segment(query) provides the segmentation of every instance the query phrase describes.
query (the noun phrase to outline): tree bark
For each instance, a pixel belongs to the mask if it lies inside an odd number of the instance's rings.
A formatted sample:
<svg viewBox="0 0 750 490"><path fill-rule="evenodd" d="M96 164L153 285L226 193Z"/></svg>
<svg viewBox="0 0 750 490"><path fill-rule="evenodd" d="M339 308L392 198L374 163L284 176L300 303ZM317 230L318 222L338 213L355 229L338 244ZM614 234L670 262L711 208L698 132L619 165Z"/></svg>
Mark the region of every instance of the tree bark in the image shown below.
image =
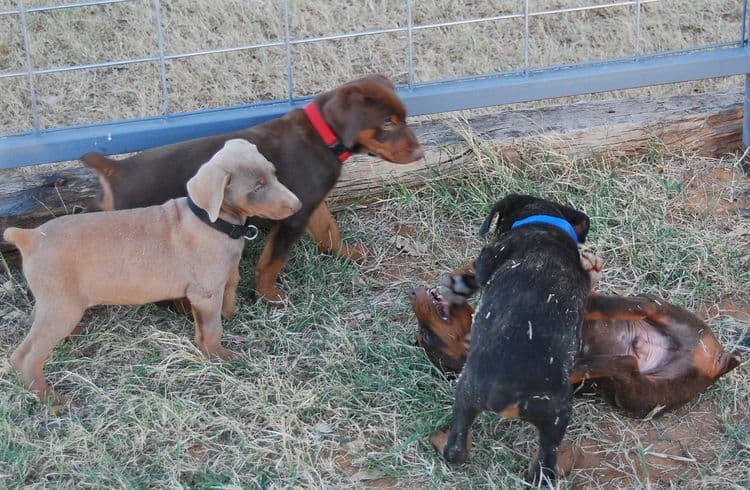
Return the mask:
<svg viewBox="0 0 750 490"><path fill-rule="evenodd" d="M420 186L429 180L477 170L482 163L475 156L477 146L488 143L507 160L549 152L579 157L602 155L619 156L633 155L656 148L664 150L696 152L706 156L716 156L740 150L742 145L743 94L739 90L726 93L714 93L655 100L647 98L623 99L499 112L465 119L449 114L440 119L411 124L426 150L425 159L410 165L396 165L366 156L356 156L345 163L341 179L331 194L332 209L339 209L351 202L373 199L389 185ZM82 210L97 191L98 181L93 173L80 165L62 169L47 165L40 165L28 171L0 171L0 233L9 226L34 227L53 217ZM10 244L0 242L0 250L6 250Z"/></svg>

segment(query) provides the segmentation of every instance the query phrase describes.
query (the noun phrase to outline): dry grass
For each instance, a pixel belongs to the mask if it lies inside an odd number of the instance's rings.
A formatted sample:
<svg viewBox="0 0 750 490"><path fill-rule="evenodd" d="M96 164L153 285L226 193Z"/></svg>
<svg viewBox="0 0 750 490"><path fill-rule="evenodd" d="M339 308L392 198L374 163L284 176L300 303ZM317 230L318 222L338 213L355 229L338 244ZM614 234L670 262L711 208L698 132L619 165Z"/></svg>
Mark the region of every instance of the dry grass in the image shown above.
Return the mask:
<svg viewBox="0 0 750 490"><path fill-rule="evenodd" d="M739 209L750 208L750 181L733 159L709 160L654 151L640 159L571 160L541 151L520 162L507 162L489 145L474 148L483 168L477 174L438 179L417 192L394 188L368 207L339 214L347 238L364 240L373 251L365 266L318 255L307 240L297 245L280 281L291 302L278 312L245 297L252 293L252 271L263 244L253 243L244 254L239 315L225 324L227 345L244 353L244 360L224 364L205 361L191 344L191 320L153 306L98 308L86 317L89 333L69 339L56 350L46 369L49 380L71 403L61 416L52 415L21 388L6 359L27 331L31 303L20 274L0 280L0 413L0 485L159 487L331 487L368 486L439 487L521 487L520 475L533 450L535 437L531 426L485 414L476 424L475 449L468 464L456 469L446 466L429 445L427 435L448 421L454 383L437 374L420 350L409 345L415 334L414 319L403 293L407 285L435 282L440 273L472 259L481 244L475 232L490 203L507 192L534 192L583 208L592 216L591 244L607 260L602 289L617 293L654 292L704 314L725 345L734 347L750 328L748 218L739 218ZM684 409L653 421L631 421L597 398L579 398L568 439L590 455L560 486L747 487L750 458L750 374L742 366ZM420 255L407 257L396 245L397 234L419 245Z"/></svg>
<svg viewBox="0 0 750 490"><path fill-rule="evenodd" d="M533 450L534 434L528 425L485 414L478 422L471 462L457 469L446 466L427 443L429 433L447 422L455 383L438 375L420 351L409 345L416 331L403 291L412 283L434 283L440 273L472 259L481 245L475 231L490 203L510 191L532 192L581 207L593 217L591 244L607 260L602 289L616 293L655 292L704 315L725 345L734 347L750 328L749 230L750 182L734 159L709 160L654 151L640 159L570 160L541 150L520 162L507 162L489 144L474 148L483 170L471 175L439 179L417 191L391 187L380 200L338 214L346 238L364 240L374 252L363 267L318 254L308 241L296 245L281 280L291 302L278 312L252 299L252 272L263 244L251 244L245 253L238 316L225 324L227 343L246 358L224 364L205 361L191 344L191 319L152 306L97 308L84 318L90 332L64 342L47 365L47 377L71 403L61 415L53 414L22 389L7 360L26 332L32 303L20 274L0 267L0 488L33 487L370 487L521 487L520 474ZM568 439L591 456L560 484L564 487L681 487L746 488L750 486L750 375L743 365L686 408L653 421L631 421L597 398L579 398ZM149 1L29 15L33 61L39 67L157 54ZM148 63L129 67L38 77L39 101L44 127L158 114L161 110L158 65ZM287 84L283 48L268 48L251 52L203 56L168 63L169 105L174 112L284 97ZM161 0L167 53L282 39L279 2L182 2ZM516 20L414 33L416 81L521 67L520 26ZM391 34L293 48L295 93L309 95L368 72L383 72L399 82L406 81L405 36ZM622 56L633 44L632 13L623 7L595 13L575 14L532 20L531 66ZM740 2L733 0L666 1L644 7L642 53L739 38ZM291 2L292 37L405 25L403 1ZM519 2L500 1L471 3L432 0L415 2L415 24L513 11ZM0 132L30 129L29 101L24 79L0 79ZM17 18L0 16L0 72L24 68ZM739 85L735 78L604 94L660 96ZM399 235L425 252L410 257L397 247ZM532 10L580 3L567 1L530 1ZM0 0L0 10L13 7L15 1Z"/></svg>
<svg viewBox="0 0 750 490"><path fill-rule="evenodd" d="M37 69L158 55L155 24L150 0L135 0L125 3L28 14L32 65ZM155 115L162 111L159 65L156 61L127 66L37 76L36 82L42 128ZM197 56L166 62L170 112L180 112L287 97L287 79L284 47L270 47L234 53ZM283 40L284 30L281 2L228 0L192 2L161 1L165 51L170 54ZM416 82L519 68L523 66L523 20L515 19L414 31L414 67ZM634 8L613 7L601 10L534 17L530 19L529 66L533 68L580 61L608 59L632 55L635 41ZM294 95L314 94L366 73L382 72L401 84L407 79L406 34L394 33L292 46ZM642 6L641 54L738 39L740 35L741 1L734 0L663 1ZM290 1L291 37L300 38L407 25L404 0L350 2L345 0L314 2ZM519 1L463 2L430 0L414 2L414 25L519 12L523 5ZM30 102L25 78L0 79L0 133L31 129ZM0 72L18 71L25 67L18 16L0 16ZM740 85L739 78L642 89L636 93L660 96ZM574 0L530 1L530 11L607 2ZM14 7L15 1L0 1L0 10ZM31 6L52 2L24 2Z"/></svg>

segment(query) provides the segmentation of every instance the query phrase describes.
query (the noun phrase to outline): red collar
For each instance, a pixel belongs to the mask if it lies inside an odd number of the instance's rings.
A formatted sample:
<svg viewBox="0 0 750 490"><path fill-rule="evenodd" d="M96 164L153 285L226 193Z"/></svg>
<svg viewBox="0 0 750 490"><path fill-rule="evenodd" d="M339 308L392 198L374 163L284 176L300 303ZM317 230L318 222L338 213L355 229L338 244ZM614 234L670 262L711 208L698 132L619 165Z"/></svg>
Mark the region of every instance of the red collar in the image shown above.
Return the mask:
<svg viewBox="0 0 750 490"><path fill-rule="evenodd" d="M342 163L351 156L350 150L344 146L334 133L330 127L325 121L316 105L311 101L303 109L309 120L326 145L334 152L338 160Z"/></svg>

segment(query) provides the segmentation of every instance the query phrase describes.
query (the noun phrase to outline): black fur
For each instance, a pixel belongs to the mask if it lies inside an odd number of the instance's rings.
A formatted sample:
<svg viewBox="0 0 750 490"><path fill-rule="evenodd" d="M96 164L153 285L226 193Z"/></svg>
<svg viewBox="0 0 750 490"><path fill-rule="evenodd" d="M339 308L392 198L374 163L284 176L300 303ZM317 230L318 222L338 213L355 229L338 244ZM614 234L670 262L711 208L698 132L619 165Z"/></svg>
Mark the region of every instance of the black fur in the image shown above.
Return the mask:
<svg viewBox="0 0 750 490"><path fill-rule="evenodd" d="M565 218L575 227L580 242L585 241L589 223L586 214L533 196L511 195L495 204L479 231L486 235L496 217L494 240L484 247L475 263L477 281L484 291L473 321L471 349L458 385L453 410L453 422L443 454L450 463L463 462L468 454L468 435L474 419L483 411L505 412L512 415L517 406L518 417L535 425L539 432L539 454L530 467L531 477L537 481L541 475L554 480L558 446L562 440L572 413L572 392L569 377L579 346L584 309L590 286L589 275L582 269L577 248L567 233L552 225L533 224L511 229L513 222L533 215L542 214Z"/></svg>

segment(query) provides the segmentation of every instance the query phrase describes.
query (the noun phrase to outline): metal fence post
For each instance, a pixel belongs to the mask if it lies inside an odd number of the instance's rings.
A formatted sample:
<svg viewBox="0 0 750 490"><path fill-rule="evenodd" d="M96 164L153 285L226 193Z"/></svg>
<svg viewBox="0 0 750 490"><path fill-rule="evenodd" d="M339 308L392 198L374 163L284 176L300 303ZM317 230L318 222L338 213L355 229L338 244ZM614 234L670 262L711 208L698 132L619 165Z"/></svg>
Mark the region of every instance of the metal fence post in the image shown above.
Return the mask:
<svg viewBox="0 0 750 490"><path fill-rule="evenodd" d="M745 75L745 86L744 103L743 126L743 144L745 148L750 147L750 73Z"/></svg>

